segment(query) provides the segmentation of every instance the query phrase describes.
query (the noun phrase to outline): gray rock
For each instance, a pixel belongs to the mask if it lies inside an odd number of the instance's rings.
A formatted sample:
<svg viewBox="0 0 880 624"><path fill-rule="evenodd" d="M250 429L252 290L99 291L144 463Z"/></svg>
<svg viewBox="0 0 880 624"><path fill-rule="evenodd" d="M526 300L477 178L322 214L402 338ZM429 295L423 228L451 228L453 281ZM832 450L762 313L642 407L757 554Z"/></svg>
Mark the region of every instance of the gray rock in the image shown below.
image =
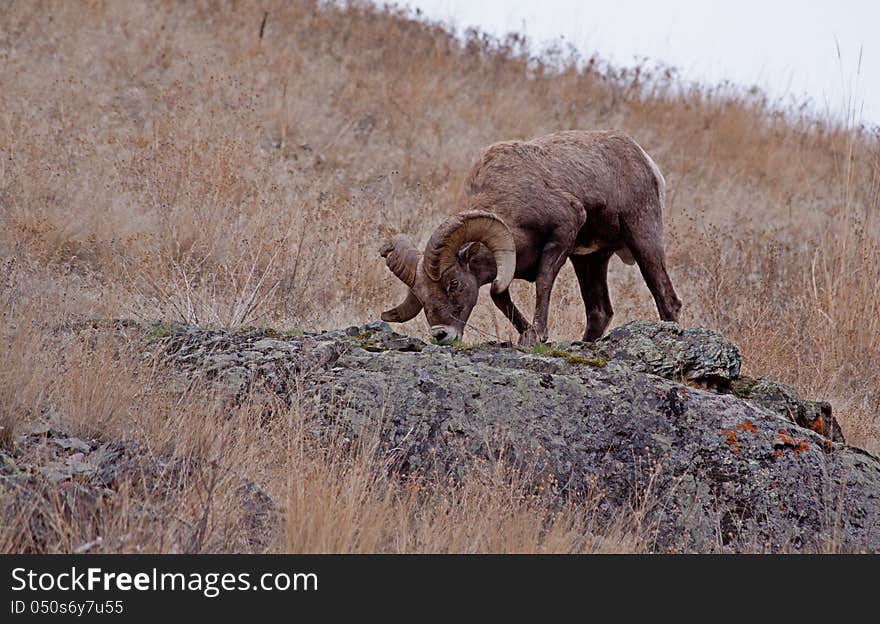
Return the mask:
<svg viewBox="0 0 880 624"><path fill-rule="evenodd" d="M41 473L50 484L57 484L69 480L72 476L70 470L62 464L54 463L40 469Z"/></svg>
<svg viewBox="0 0 880 624"><path fill-rule="evenodd" d="M761 378L742 377L733 381L731 389L735 395L753 402L774 411L784 418L794 423L817 432L837 442L845 442L841 429L832 415L832 408L828 402L807 400L800 398L794 389L789 385Z"/></svg>
<svg viewBox="0 0 880 624"><path fill-rule="evenodd" d="M43 553L54 548L59 509L75 518L85 518L99 526L105 521L114 521L119 512L118 504L104 505L100 501L113 500L120 488L126 488L126 518L137 523L161 523L163 531L180 534L192 526L184 520L172 517L159 504L172 488L180 488L197 476L198 465L190 460L162 454L131 441L112 440L96 446L90 453L78 452L72 454L62 445L47 443L55 438L62 440L77 439L65 433L62 424L46 427L38 426L18 436L11 455L0 449L0 502L10 510L16 509L29 538L27 552ZM280 520L279 512L271 498L254 483L232 473L231 487L236 488L244 514L240 528L241 542L247 552L265 552L272 543L273 533ZM110 552L118 552L125 544L123 536L120 541L106 545ZM100 538L79 548L85 552L101 545Z"/></svg>
<svg viewBox="0 0 880 624"><path fill-rule="evenodd" d="M634 321L615 329L598 341L598 346L614 361L619 362L631 370L650 373L671 379L693 380L724 385L739 376L741 363L738 348L713 330L697 327L684 329L674 323L664 322Z"/></svg>
<svg viewBox="0 0 880 624"><path fill-rule="evenodd" d="M8 455L0 449L0 476L14 476L20 473L13 458Z"/></svg>
<svg viewBox="0 0 880 624"><path fill-rule="evenodd" d="M90 445L81 439L73 437L62 437L58 438L52 438L50 441L65 450L73 450L88 453L91 449Z"/></svg>
<svg viewBox="0 0 880 624"><path fill-rule="evenodd" d="M388 323L383 321L372 321L374 322L367 323L364 327L365 330L370 331L375 331L387 333L392 333L392 329Z"/></svg>
<svg viewBox="0 0 880 624"><path fill-rule="evenodd" d="M256 351L269 351L277 348L279 344L282 344L278 340L270 338L266 338L255 341L253 344L252 342L251 348Z"/></svg>
<svg viewBox="0 0 880 624"><path fill-rule="evenodd" d="M380 323L313 336L290 337L290 359L272 373L272 390L289 401L298 387L296 398L318 404L329 428L343 426L348 437L380 434L386 457L399 472L436 471L455 476L468 461L499 457L534 471L537 479L553 478L559 500L583 497L598 485L603 494L598 513L608 520L631 509L634 499L647 500L645 522L652 526L653 550L670 551L880 551L880 459L841 443L828 403L801 400L792 388L772 382L741 377L738 349L714 331L701 328L683 329L671 323L635 322L616 329L596 344L575 343L545 346L530 352L496 344L462 348L433 346L396 334ZM181 347L169 340L167 356L185 371L197 372L198 359L179 360L175 354L205 353L191 346L200 340L198 332L180 333ZM230 354L250 348L231 333L220 343ZM254 363L245 362L256 383L268 374Z"/></svg>

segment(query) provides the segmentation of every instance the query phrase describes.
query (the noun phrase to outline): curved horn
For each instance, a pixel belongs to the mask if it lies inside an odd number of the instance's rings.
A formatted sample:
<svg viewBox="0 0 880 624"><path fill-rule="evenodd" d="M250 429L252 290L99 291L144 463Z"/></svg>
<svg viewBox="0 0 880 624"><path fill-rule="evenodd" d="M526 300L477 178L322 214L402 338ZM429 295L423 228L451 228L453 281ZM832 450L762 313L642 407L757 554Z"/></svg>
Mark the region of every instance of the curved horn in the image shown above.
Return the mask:
<svg viewBox="0 0 880 624"><path fill-rule="evenodd" d="M424 271L431 280L438 281L445 270L455 262L455 254L467 242L481 242L493 253L496 264L496 278L492 285L492 292L497 293L507 289L514 276L516 265L516 249L513 237L509 229L500 218L493 214L482 211L467 211L452 216L439 226L428 241L423 261Z"/></svg>
<svg viewBox="0 0 880 624"><path fill-rule="evenodd" d="M394 308L383 312L381 315L381 320L388 322L400 323L405 322L415 317L422 310L422 302L409 290L403 302Z"/></svg>
<svg viewBox="0 0 880 624"><path fill-rule="evenodd" d="M418 268L420 253L405 235L398 234L383 243L379 250L381 256L385 258L387 267L410 288L414 285Z"/></svg>

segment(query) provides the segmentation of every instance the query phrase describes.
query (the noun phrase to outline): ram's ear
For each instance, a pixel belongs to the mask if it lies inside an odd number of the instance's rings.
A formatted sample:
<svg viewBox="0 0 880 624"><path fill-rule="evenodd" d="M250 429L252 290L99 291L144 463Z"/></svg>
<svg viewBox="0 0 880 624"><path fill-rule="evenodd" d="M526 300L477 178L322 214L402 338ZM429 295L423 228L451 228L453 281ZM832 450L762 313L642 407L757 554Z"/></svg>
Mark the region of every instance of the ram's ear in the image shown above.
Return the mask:
<svg viewBox="0 0 880 624"><path fill-rule="evenodd" d="M459 260L462 264L467 265L480 249L481 244L477 242L468 242L459 249L456 255Z"/></svg>

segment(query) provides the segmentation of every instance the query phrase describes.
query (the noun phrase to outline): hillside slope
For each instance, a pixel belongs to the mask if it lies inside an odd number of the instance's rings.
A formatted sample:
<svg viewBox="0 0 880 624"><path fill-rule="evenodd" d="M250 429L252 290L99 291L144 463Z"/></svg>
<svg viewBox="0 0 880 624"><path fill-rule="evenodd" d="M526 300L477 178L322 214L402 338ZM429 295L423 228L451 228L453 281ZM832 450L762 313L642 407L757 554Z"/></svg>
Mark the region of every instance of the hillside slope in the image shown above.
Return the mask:
<svg viewBox="0 0 880 624"><path fill-rule="evenodd" d="M775 112L760 93L680 83L672 69L653 65L619 69L561 48L538 51L517 35L498 42L477 32L455 33L402 11L354 1L343 5L307 1L225 2L14 2L0 10L0 422L0 444L12 447L20 434L53 419L71 428L67 433L148 444L160 456L185 459L205 481L190 480L182 499L169 495L162 509L182 509L187 522L199 524L212 471L247 464L246 477L280 501L306 491L285 490L290 465L287 431L277 440L229 422L252 422L254 404L231 419L204 387L151 392L159 374L111 343L70 339L53 328L89 317L132 318L227 329L249 326L329 328L363 324L400 299L400 287L377 254L379 238L389 229L407 232L422 243L443 217L458 210L464 174L480 150L496 140L530 137L565 128L618 128L634 136L659 164L667 181L666 244L672 278L684 303L682 323L716 329L740 347L745 374L781 380L802 395L828 399L847 441L870 451L880 451L880 218L880 147L876 130ZM544 543L545 505L526 498L519 508L475 475L472 482L499 495L454 505L461 491L438 488L430 508L438 511L416 542L425 549L579 549L582 542ZM317 513L285 516L286 538L273 548L368 549L385 533L320 533ZM609 278L616 325L657 315L639 272L614 260ZM583 311L574 275L566 265L553 292L550 339L572 339L583 332ZM486 527L481 537L463 536L442 523L447 502L477 525L490 503L530 536L517 546ZM508 340L514 333L483 296L470 321L469 340ZM49 525L66 527L42 548L73 549L100 529L62 514ZM315 454L301 457L329 488L357 489L340 474L321 472ZM161 549L142 521L141 533L121 520L100 530L139 536L146 549ZM375 527L389 525L388 509L352 502L351 514L376 512ZM628 524L614 547L640 549L639 531ZM215 550L239 548L231 529L210 543ZM423 338L424 321L420 316L395 330ZM531 308L531 287L515 283L514 299ZM20 547L22 536L6 532L1 539L5 550ZM237 503L230 497L226 516L232 523ZM259 410L290 410L290 406L260 406ZM200 432L187 423L208 419Z"/></svg>

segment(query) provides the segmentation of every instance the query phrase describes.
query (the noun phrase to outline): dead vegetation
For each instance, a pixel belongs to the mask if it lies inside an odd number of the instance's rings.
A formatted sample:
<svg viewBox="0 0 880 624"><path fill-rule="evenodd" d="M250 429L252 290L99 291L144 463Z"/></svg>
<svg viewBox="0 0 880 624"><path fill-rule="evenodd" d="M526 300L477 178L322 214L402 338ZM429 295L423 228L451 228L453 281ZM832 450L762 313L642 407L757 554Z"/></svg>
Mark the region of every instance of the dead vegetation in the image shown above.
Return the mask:
<svg viewBox="0 0 880 624"><path fill-rule="evenodd" d="M561 129L619 128L636 138L660 165L667 180L666 246L670 271L684 303L682 322L716 328L740 346L749 372L791 383L806 395L831 400L848 441L878 452L880 400L880 146L876 130L775 111L760 94L680 84L668 69L613 70L559 48L538 54L516 35L498 42L472 31L455 37L438 25L420 23L393 9L305 2L91 2L11 2L0 13L0 302L0 448L13 453L16 439L47 419L82 439L136 441L149 461L178 466L171 477L123 480L110 497L73 509L56 487L24 499L2 496L0 545L4 551L69 551L103 538L92 550L493 551L638 550L651 544L635 513L614 527L594 527L588 502L559 511L498 466L477 470L460 485L392 481L370 455L312 443L296 423L308 416L275 410L279 418L261 419L266 407L247 403L232 411L203 388L168 389L157 381L162 373L110 340L76 341L53 327L86 317L130 317L226 326L337 327L373 320L401 292L376 251L379 228L385 224L424 240L444 216L457 211L464 175L481 148L499 139L530 137ZM616 323L657 314L637 270L613 261L609 279ZM280 518L262 542L242 537L248 521L234 482L245 479L281 502ZM550 337L581 335L584 318L575 276L566 265L553 291ZM471 319L470 339L513 336L484 294ZM44 519L37 532L22 529L38 507ZM427 330L421 315L402 328L420 336ZM512 293L522 305L532 299L523 285ZM172 512L181 522L158 522Z"/></svg>

